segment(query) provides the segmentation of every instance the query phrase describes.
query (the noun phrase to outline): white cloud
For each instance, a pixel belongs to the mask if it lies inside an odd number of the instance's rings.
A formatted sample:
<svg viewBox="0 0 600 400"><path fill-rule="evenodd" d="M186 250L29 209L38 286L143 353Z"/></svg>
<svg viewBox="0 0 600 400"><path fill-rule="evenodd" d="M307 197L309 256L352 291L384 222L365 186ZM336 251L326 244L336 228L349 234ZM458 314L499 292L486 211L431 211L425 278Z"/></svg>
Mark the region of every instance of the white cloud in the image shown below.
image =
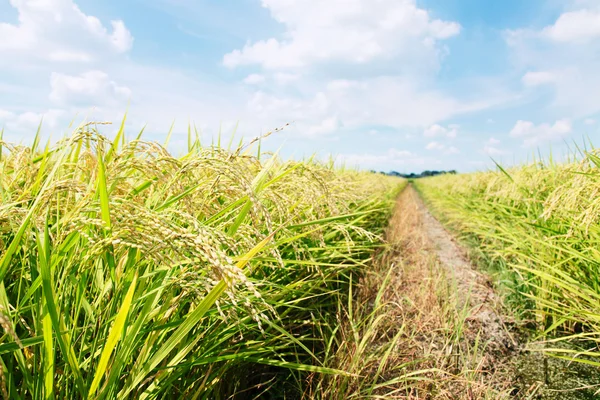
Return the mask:
<svg viewBox="0 0 600 400"><path fill-rule="evenodd" d="M303 92L292 95L280 90L276 91L259 90L253 93L247 104L248 113L254 119L258 118L271 121L276 125L288 122L294 122L300 134L306 134L334 114L346 129L364 129L376 125L397 128L413 127L422 129L436 121L443 120L455 115L486 108L495 100L486 100L482 102L463 103L437 92L419 88L410 78L385 76L360 80L334 80L322 85L317 85L310 81L302 81L306 87L302 86ZM458 128L455 124L445 128L445 137L454 138ZM316 91L311 93L314 84Z"/></svg>
<svg viewBox="0 0 600 400"><path fill-rule="evenodd" d="M371 168L380 169L390 169L407 167L426 166L441 164L440 159L428 157L423 157L406 150L399 150L392 148L385 153L379 154L362 153L350 154L341 154L336 156L336 162L342 164L353 167L358 166L365 169Z"/></svg>
<svg viewBox="0 0 600 400"><path fill-rule="evenodd" d="M92 62L92 56L85 52L69 51L59 50L53 52L48 55L49 60L53 61L62 62L85 63Z"/></svg>
<svg viewBox="0 0 600 400"><path fill-rule="evenodd" d="M44 127L53 129L57 127L61 119L65 115L65 111L60 109L50 109L42 113L40 113L29 111L20 113L16 113L8 110L4 110L0 109L0 127L6 127L7 135L4 140L12 141L14 139L20 140L25 136L33 136L37 128L42 120ZM12 135L12 137L8 137L8 135Z"/></svg>
<svg viewBox="0 0 600 400"><path fill-rule="evenodd" d="M308 127L307 134L311 136L318 135L323 135L333 133L339 130L343 125L341 121L337 117L333 116L335 117L330 117L323 120L318 124Z"/></svg>
<svg viewBox="0 0 600 400"><path fill-rule="evenodd" d="M600 37L600 11L596 11L587 9L567 12L562 14L553 25L547 27L542 30L542 34L546 37L557 42L568 42L589 40Z"/></svg>
<svg viewBox="0 0 600 400"><path fill-rule="evenodd" d="M424 131L424 136L427 137L432 137L441 136L445 135L446 131L446 129L439 125L436 124L431 126Z"/></svg>
<svg viewBox="0 0 600 400"><path fill-rule="evenodd" d="M526 146L533 146L541 143L545 141L551 141L560 138L569 134L572 132L572 128L570 120L566 119L557 120L554 124L545 123L537 125L530 121L519 120L510 132L510 136L523 139L523 144Z"/></svg>
<svg viewBox="0 0 600 400"><path fill-rule="evenodd" d="M483 152L488 155L490 156L494 156L503 155L507 154L507 152L496 147L489 145L485 145L483 149Z"/></svg>
<svg viewBox="0 0 600 400"><path fill-rule="evenodd" d="M483 149L483 153L484 153L490 156L495 156L509 154L504 150L498 147L498 145L502 142L494 137L490 137L486 142L484 145Z"/></svg>
<svg viewBox="0 0 600 400"><path fill-rule="evenodd" d="M123 21L119 20L111 21L111 23L113 30L110 36L110 40L113 46L118 52L122 53L126 52L130 50L133 44L133 38L131 34L125 25Z"/></svg>
<svg viewBox="0 0 600 400"><path fill-rule="evenodd" d="M131 95L131 90L124 86L120 86L110 79L105 72L93 70L81 74L77 76L73 76L54 72L51 76L50 82L51 86L50 98L53 102L67 104L104 105L105 104L118 103L128 99Z"/></svg>
<svg viewBox="0 0 600 400"><path fill-rule="evenodd" d="M264 75L258 74L250 74L242 81L246 84L251 85L256 85L265 82L265 78Z"/></svg>
<svg viewBox="0 0 600 400"><path fill-rule="evenodd" d="M98 18L84 14L72 0L45 0L41 1L23 0L11 0L10 4L18 11L18 22L14 24L0 22L0 49L3 53L3 64L8 65L15 60L15 56L5 57L9 53L18 53L25 57L40 58L53 61L66 62L89 62L95 58L110 54L124 53L131 49L133 42L133 37L122 21L118 20L111 21L111 29L106 28Z"/></svg>
<svg viewBox="0 0 600 400"><path fill-rule="evenodd" d="M274 117L288 119L295 121L312 121L325 118L329 113L331 103L325 93L321 92L316 93L313 97L304 99L295 97L278 95L259 90L253 94L248 103L248 109L251 113L267 118Z"/></svg>
<svg viewBox="0 0 600 400"><path fill-rule="evenodd" d="M230 52L224 56L223 62L228 68L243 65L258 64L270 69L301 67L320 61L343 61L355 63L366 63L376 58L393 56L410 50L417 43L419 47L434 48L435 42L457 35L460 31L460 24L431 18L428 12L417 7L415 0L352 0L332 0L325 2L317 0L262 0L262 5L270 11L273 18L285 26L286 30L282 40L273 38L246 44L243 49Z"/></svg>
<svg viewBox="0 0 600 400"><path fill-rule="evenodd" d="M428 150L443 150L445 147L445 145L435 141L428 143L425 148Z"/></svg>
<svg viewBox="0 0 600 400"><path fill-rule="evenodd" d="M600 98L593 93L600 93L600 76L597 72L600 68L600 41L594 38L600 38L600 23L595 23L595 18L600 18L600 2L586 4L582 1L577 7L588 7L563 13L553 24L540 30L522 29L504 32L511 52L511 58L516 69L523 72L522 83L528 87L537 88L543 85L552 85L553 92L548 96L548 91L543 92L550 106L549 111L553 114L567 115L574 119L588 117L600 111ZM529 96L543 93L534 90Z"/></svg>
<svg viewBox="0 0 600 400"><path fill-rule="evenodd" d="M446 128L437 124L435 124L425 129L424 134L425 137L442 137L454 138L457 136L457 132L459 127L458 125L450 125Z"/></svg>
<svg viewBox="0 0 600 400"><path fill-rule="evenodd" d="M332 115L342 122L345 129L361 130L376 126L391 128L415 128L420 130L456 115L476 111L506 101L506 92L500 94L495 84L489 93L477 96L465 91L462 100L445 93L431 85L447 50L440 42L458 34L461 28L458 23L435 19L425 10L418 7L416 0L335 0L324 2L313 0L262 0L262 5L269 10L273 19L282 24L284 33L280 36L252 42L223 56L223 65L232 68L247 65L253 66L271 84L250 96L247 112L254 118L270 119L276 124L293 121L300 134L331 131ZM444 126L444 136L450 138L457 137L458 127Z"/></svg>
<svg viewBox="0 0 600 400"><path fill-rule="evenodd" d="M468 103L462 102L438 92L422 88L409 77L386 77L381 77L364 79L360 81L336 81L336 85L329 85L327 96L332 106L348 126L366 124L379 124L398 128L405 127L420 127L427 126L455 115L485 108L496 100L492 99ZM339 89L343 85L343 90Z"/></svg>
<svg viewBox="0 0 600 400"><path fill-rule="evenodd" d="M596 124L596 120L591 118L586 118L588 119L585 119L584 123L587 125L592 125Z"/></svg>
<svg viewBox="0 0 600 400"><path fill-rule="evenodd" d="M391 149L388 152L388 156L389 156L396 159L407 158L413 158L417 156L413 154L413 153L407 150L403 150Z"/></svg>
<svg viewBox="0 0 600 400"><path fill-rule="evenodd" d="M425 147L426 150L440 152L447 155L455 154L459 154L460 152L458 148L454 146L448 146L442 143L435 141L433 141L428 143Z"/></svg>
<svg viewBox="0 0 600 400"><path fill-rule="evenodd" d="M14 117L14 113L7 110L0 109L0 122L4 122L5 121L13 118Z"/></svg>
<svg viewBox="0 0 600 400"><path fill-rule="evenodd" d="M557 78L556 74L552 72L548 71L537 71L535 72L528 72L523 76L522 81L526 86L537 86L545 84L552 83L556 82Z"/></svg>

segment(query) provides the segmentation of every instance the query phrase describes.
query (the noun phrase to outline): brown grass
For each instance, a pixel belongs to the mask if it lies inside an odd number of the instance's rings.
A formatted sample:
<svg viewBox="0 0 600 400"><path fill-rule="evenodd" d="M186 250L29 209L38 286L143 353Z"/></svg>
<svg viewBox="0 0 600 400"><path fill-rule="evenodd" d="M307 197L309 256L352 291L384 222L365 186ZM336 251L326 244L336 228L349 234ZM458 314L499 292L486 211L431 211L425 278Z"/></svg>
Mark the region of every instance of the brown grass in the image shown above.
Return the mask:
<svg viewBox="0 0 600 400"><path fill-rule="evenodd" d="M513 398L517 391L513 387L514 366L508 360L514 354L509 350L501 351L496 338L490 337L483 325L487 321L480 316L482 308L491 307L488 299L472 298L468 282L457 283L457 279L469 279L455 273L437 257L440 243L434 243L425 220L428 215L414 189L409 186L400 195L385 235L390 246L376 258L369 273L361 281L353 303L354 313L342 325L341 330L345 343L338 351L337 365L342 369L354 371L360 375L344 387L338 381L330 383L326 398L352 398L453 399L492 399ZM355 339L352 333L359 321L373 314L377 324L364 324ZM371 382L376 388L366 393L365 382ZM381 353L386 350L387 357L381 359L372 355ZM352 363L357 357L362 361L352 369ZM369 343L362 348L359 344L365 340ZM472 271L477 279L480 273Z"/></svg>

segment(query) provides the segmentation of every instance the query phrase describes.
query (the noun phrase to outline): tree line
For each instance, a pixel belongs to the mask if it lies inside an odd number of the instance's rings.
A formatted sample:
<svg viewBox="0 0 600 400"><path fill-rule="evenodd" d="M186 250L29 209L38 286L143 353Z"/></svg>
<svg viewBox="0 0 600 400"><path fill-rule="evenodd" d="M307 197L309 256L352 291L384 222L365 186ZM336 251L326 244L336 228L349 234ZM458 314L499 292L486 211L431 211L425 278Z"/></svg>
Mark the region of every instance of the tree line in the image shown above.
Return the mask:
<svg viewBox="0 0 600 400"><path fill-rule="evenodd" d="M433 170L432 171L428 170L423 171L420 173L410 173L408 174L404 173L400 173L396 171L385 172L381 171L376 171L372 170L371 172L376 173L392 176L396 176L405 178L410 179L415 179L419 178L439 175L444 174L457 174L456 170L443 171Z"/></svg>

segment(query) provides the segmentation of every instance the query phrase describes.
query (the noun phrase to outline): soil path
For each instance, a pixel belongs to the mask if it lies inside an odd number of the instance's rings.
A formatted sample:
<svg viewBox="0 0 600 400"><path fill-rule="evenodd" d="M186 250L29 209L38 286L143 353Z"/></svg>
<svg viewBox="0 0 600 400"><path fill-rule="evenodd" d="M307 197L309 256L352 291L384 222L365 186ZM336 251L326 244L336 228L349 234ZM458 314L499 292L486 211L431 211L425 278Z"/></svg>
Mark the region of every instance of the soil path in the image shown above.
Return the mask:
<svg viewBox="0 0 600 400"><path fill-rule="evenodd" d="M399 196L387 235L389 242L399 244L399 280L403 283L397 286L398 297L408 299L414 310L405 314L412 326L420 326L420 331L413 350L415 358L423 357L431 361L425 365L444 372L434 377L435 383L429 391L419 392L416 398L473 400L482 398L507 399L515 398L515 359L519 352L519 346L516 339L505 326L500 299L486 275L474 269L465 252L454 239L431 214L412 185L408 185Z"/></svg>
<svg viewBox="0 0 600 400"><path fill-rule="evenodd" d="M423 228L431 249L434 250L443 268L456 285L459 302L458 307L469 306L470 310L468 320L479 328L493 350L503 352L517 350L517 341L507 330L502 316L500 312L501 306L500 298L495 292L488 277L475 269L469 260L465 251L435 217L433 217L414 188L410 185L406 190L406 195L413 197L417 211L421 216Z"/></svg>
<svg viewBox="0 0 600 400"><path fill-rule="evenodd" d="M471 326L480 332L482 336L488 343L489 349L504 354L508 351L516 350L518 346L517 341L506 328L500 311L501 307L500 298L495 292L488 277L480 272L476 271L468 259L466 253L456 241L430 213L415 189L410 184L401 196L406 198L400 200L405 208L413 208L412 212L416 214L417 225L422 231L425 239L422 243L425 251L432 251L436 254L441 266L456 287L459 308L468 307L469 311L467 320Z"/></svg>

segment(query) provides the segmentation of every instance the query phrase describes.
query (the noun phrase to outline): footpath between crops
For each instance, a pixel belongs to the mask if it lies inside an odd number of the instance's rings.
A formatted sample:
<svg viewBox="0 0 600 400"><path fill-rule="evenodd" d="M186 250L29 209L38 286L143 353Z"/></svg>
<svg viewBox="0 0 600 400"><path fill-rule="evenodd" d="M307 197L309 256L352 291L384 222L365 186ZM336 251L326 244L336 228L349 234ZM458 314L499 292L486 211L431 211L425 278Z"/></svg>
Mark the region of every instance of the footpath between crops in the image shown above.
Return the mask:
<svg viewBox="0 0 600 400"><path fill-rule="evenodd" d="M416 190L409 184L399 196L387 233L387 241L396 248L395 256L396 270L394 280L396 302L402 310L399 314L411 340L403 344L415 362L414 369L429 370L424 381L407 392L403 398L450 399L588 399L589 395L572 389L577 384L567 384L584 372L562 361L551 361L539 353L526 351L526 341L524 333L502 304L502 300L494 290L494 284L486 274L477 270L469 260L468 253L428 210Z"/></svg>

